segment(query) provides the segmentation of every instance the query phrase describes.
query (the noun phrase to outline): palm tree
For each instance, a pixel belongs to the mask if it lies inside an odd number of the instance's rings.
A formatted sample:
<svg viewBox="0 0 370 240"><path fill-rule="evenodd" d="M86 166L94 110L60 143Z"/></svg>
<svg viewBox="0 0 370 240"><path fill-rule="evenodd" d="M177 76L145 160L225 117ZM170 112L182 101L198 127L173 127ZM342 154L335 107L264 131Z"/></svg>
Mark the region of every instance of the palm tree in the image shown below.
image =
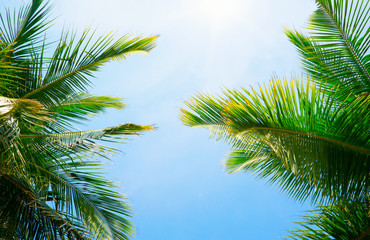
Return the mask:
<svg viewBox="0 0 370 240"><path fill-rule="evenodd" d="M308 24L309 36L294 30L287 30L286 33L292 43L298 48L306 75L302 80L294 76L289 82L286 77L273 79L267 86L258 89L224 90L223 96L213 96L199 93L186 104L190 110L181 109L181 118L184 124L193 127L205 127L211 129L211 135L218 140L223 139L232 145L232 150L225 164L226 170L232 173L241 171L254 172L261 178L266 178L269 182L274 183L295 199L302 201L309 199L314 203L319 200L324 204L334 205L340 201L349 202L368 202L370 186L370 166L369 162L370 148L370 56L369 52L370 42L369 20L370 16L370 1L330 0L316 0L317 9L311 16Z"/></svg>
<svg viewBox="0 0 370 240"><path fill-rule="evenodd" d="M88 93L89 79L104 64L113 60L121 60L134 53L148 53L155 45L155 37L140 37L132 38L125 36L115 40L113 34L98 38L94 37L94 33L87 30L79 37L74 33L64 32L56 44L47 43L44 34L51 24L46 20L50 11L49 5L41 0L33 0L31 4L21 8L17 13L7 10L5 16L0 16L0 93L0 203L0 236L4 239L129 239L134 233L133 226L130 221L131 211L122 195L114 191L115 185L104 177L101 171L101 158L108 158L116 149L102 145L97 141L120 141L124 135L135 135L154 128L150 125L140 125L128 123L96 130L76 131L75 123L82 123L90 117L100 113L109 108L124 109L121 99L107 96L95 96Z"/></svg>

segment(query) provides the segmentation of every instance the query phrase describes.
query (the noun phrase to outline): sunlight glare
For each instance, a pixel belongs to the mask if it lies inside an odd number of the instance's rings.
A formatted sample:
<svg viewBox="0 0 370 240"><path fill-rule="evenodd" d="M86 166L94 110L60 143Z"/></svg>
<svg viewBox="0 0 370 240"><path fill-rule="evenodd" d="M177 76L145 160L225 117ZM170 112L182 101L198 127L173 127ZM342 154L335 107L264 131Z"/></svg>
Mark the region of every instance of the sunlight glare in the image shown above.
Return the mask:
<svg viewBox="0 0 370 240"><path fill-rule="evenodd" d="M203 21L208 21L212 24L220 25L229 24L234 21L241 16L241 0L198 0L196 9L201 16Z"/></svg>

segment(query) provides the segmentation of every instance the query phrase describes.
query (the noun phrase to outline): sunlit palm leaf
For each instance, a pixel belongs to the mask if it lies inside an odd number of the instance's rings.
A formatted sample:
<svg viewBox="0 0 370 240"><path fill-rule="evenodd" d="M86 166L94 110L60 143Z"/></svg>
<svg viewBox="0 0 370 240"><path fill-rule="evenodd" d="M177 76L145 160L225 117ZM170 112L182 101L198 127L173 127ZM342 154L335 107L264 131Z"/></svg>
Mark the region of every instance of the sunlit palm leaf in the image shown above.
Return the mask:
<svg viewBox="0 0 370 240"><path fill-rule="evenodd" d="M330 90L333 85L339 87L337 97L343 100L353 100L355 96L370 93L370 57L369 53L370 39L370 30L369 26L370 14L370 3L366 1L332 0L316 0L318 9L312 14L307 28L311 31L309 37L294 30L287 30L286 32L290 40L298 49L301 55L304 68L316 81L320 82ZM349 93L353 93L353 96L348 98Z"/></svg>
<svg viewBox="0 0 370 240"><path fill-rule="evenodd" d="M211 136L217 139L217 140L221 139L230 140L231 136L228 131L226 122L227 118L222 114L224 106L224 102L227 101L221 97L218 99L206 94L198 94L189 101L184 103L192 110L191 112L184 109L180 109L181 113L180 118L185 125L192 127L204 127L209 129Z"/></svg>
<svg viewBox="0 0 370 240"><path fill-rule="evenodd" d="M90 94L84 93L79 94L71 96L59 105L49 108L48 110L50 114L55 115L58 124L65 124L70 127L72 122L78 123L82 123L82 121L87 120L91 117L97 114L104 112L108 108L122 109L126 106L122 103L120 98L115 98L107 96L95 96Z"/></svg>
<svg viewBox="0 0 370 240"><path fill-rule="evenodd" d="M19 239L127 239L135 232L130 221L130 210L121 195L113 191L114 184L96 172L101 163L86 161L98 157L108 157L117 149L99 144L97 141L115 141L125 135L134 135L154 128L150 126L142 126L134 124L127 124L95 130L75 132L69 132L74 128L73 123L80 123L91 116L101 113L108 108L123 109L121 99L104 96L94 96L85 91L89 84L88 77L93 77L93 73L103 64L112 60L122 59L134 53L141 52L146 53L154 47L156 37L143 38L139 37L131 38L127 36L114 40L112 35L93 40L94 33L84 32L80 38L68 33L62 36L51 58L47 56L51 46L43 35L49 24L46 20L50 7L41 0L35 0L28 6L21 9L19 13L7 11L6 16L1 17L0 27L3 32L0 38L0 171L0 221L0 237Z"/></svg>
<svg viewBox="0 0 370 240"><path fill-rule="evenodd" d="M79 147L79 145L83 145L83 142L88 141L90 142L85 144L89 144L93 147L88 151L92 151L94 147L94 142L91 142L91 140L100 140L111 141L115 139L120 139L122 135L137 135L142 132L148 131L154 129L154 127L150 125L139 125L131 123L123 124L118 126L84 131L73 132L57 133L53 134L25 135L20 136L21 139L31 139L35 141L41 139L44 141L49 142L53 145L60 147L59 144L65 147L72 149L76 151L76 147Z"/></svg>
<svg viewBox="0 0 370 240"><path fill-rule="evenodd" d="M17 64L22 64L30 55L33 52L41 50L42 42L40 37L49 26L49 22L45 21L45 19L50 11L50 6L43 3L43 0L33 0L31 4L27 5L26 7L22 7L17 15L8 9L6 12L6 16L0 16L0 31L3 33L0 37L1 42L8 43L13 50L11 55L10 55L13 61L17 61Z"/></svg>
<svg viewBox="0 0 370 240"><path fill-rule="evenodd" d="M76 39L74 34L62 36L59 44L55 51L53 56L48 64L46 73L42 80L32 89L22 97L36 99L48 107L57 105L63 102L71 96L83 91L84 92L89 84L88 77L92 77L93 72L97 71L101 65L112 60L123 59L127 56L139 52L146 53L154 47L156 37L151 37L145 38L137 37L130 40L127 35L117 40L113 40L113 35L108 35L92 43L93 34L86 30L79 39Z"/></svg>
<svg viewBox="0 0 370 240"><path fill-rule="evenodd" d="M370 117L369 113L370 103L368 96L359 97L349 105L338 104L335 97L328 96L308 80L306 84L302 81L289 81L276 79L267 86L257 91L238 91L224 90L225 98L197 95L188 105L193 111L182 110L181 118L186 125L193 126L210 127L217 126L222 129L223 136L234 145L234 150L226 164L228 169L233 172L241 170L256 171L260 177L267 178L278 185L290 195L299 200L304 200L310 197L313 202L319 199L326 201L331 201L341 198L355 199L366 194L369 190L369 176L370 166L368 162L370 151L369 135Z"/></svg>

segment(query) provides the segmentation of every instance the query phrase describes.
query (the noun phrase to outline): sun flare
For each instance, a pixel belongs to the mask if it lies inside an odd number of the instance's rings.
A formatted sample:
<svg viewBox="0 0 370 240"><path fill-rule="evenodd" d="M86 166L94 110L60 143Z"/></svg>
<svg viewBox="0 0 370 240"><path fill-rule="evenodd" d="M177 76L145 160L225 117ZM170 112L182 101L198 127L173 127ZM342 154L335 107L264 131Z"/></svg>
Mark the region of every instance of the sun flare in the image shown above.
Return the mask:
<svg viewBox="0 0 370 240"><path fill-rule="evenodd" d="M208 21L214 24L220 25L221 24L226 24L231 22L235 20L241 13L241 0L198 0L196 9L198 13L200 13L203 21Z"/></svg>

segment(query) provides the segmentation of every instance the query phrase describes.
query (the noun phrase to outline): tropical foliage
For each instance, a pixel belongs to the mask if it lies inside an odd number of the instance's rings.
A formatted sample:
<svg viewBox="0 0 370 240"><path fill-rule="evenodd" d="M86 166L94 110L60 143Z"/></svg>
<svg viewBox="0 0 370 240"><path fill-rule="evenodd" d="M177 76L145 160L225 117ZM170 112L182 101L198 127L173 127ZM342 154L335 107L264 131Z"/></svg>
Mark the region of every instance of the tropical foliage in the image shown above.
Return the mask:
<svg viewBox="0 0 370 240"><path fill-rule="evenodd" d="M65 31L57 43L48 43L44 33L51 25L47 19L50 9L49 5L41 0L33 0L31 4L21 8L18 12L8 10L0 18L0 153L0 221L0 236L5 239L128 239L134 232L130 217L130 209L122 195L114 191L115 185L104 177L101 171L101 158L108 158L116 149L103 145L98 141L116 141L127 135L137 134L154 128L150 125L143 126L131 123L95 130L77 131L75 124L81 123L109 108L124 109L121 99L107 96L95 96L88 93L89 79L104 64L113 60L121 60L134 53L146 53L154 47L156 37L141 38L125 36L115 40L113 34L97 38L94 33L87 30L79 37L74 33Z"/></svg>
<svg viewBox="0 0 370 240"><path fill-rule="evenodd" d="M370 229L369 202L360 202L348 203L340 202L335 205L327 206L320 205L318 209L311 211L311 214L303 216L304 222L298 222L302 228L291 232L289 239L301 240L312 239L314 240L331 239L345 240L352 239L362 240L369 239Z"/></svg>
<svg viewBox="0 0 370 240"><path fill-rule="evenodd" d="M370 186L370 156L370 73L370 31L369 27L370 11L370 1L330 0L316 0L317 9L311 16L308 24L309 36L294 30L287 30L286 34L299 51L306 76L302 79L295 77L288 81L285 77L273 79L267 86L258 89L224 90L222 97L203 94L198 94L186 103L189 109L181 109L181 118L185 125L193 127L205 127L211 129L211 135L219 140L224 139L233 146L225 165L228 172L244 171L256 173L258 177L264 178L280 187L287 194L300 201L310 200L315 204L317 200L330 205L321 208L324 212L337 210L341 207L335 204L339 202L360 203L368 202ZM320 238L308 238L301 239L333 239L324 237ZM317 224L312 219L308 218L312 223ZM321 224L330 224L323 220ZM368 212L361 214L368 216Z"/></svg>

